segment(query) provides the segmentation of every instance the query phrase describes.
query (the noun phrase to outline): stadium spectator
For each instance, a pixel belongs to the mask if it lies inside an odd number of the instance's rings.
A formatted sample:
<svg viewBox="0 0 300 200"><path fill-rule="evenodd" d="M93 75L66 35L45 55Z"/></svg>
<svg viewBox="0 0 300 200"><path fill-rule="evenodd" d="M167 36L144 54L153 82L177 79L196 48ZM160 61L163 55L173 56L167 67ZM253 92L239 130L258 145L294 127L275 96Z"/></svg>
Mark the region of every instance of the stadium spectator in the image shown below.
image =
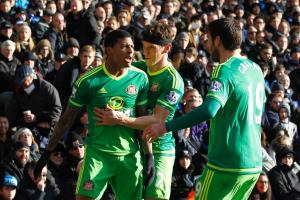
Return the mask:
<svg viewBox="0 0 300 200"><path fill-rule="evenodd" d="M0 199L3 200L13 200L16 194L16 192L18 185L17 179L14 176L7 174L0 178L2 179L0 183Z"/></svg>

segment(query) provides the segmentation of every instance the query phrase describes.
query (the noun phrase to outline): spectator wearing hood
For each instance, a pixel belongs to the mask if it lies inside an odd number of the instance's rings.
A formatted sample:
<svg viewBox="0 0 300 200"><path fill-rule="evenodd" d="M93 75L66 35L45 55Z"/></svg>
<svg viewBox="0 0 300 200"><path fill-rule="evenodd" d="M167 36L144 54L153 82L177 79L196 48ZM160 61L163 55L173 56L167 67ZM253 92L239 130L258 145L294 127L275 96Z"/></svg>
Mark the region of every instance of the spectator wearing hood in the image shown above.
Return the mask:
<svg viewBox="0 0 300 200"><path fill-rule="evenodd" d="M296 200L300 199L300 166L294 161L295 157L295 152L290 149L287 147L282 147L276 154L277 166L270 170L268 174L273 192L276 199L277 200L284 200L291 199Z"/></svg>
<svg viewBox="0 0 300 200"><path fill-rule="evenodd" d="M298 139L298 135L297 128L296 124L290 121L291 113L291 112L289 104L282 102L279 107L278 114L279 112L279 122L275 125L275 129L279 129L281 127L287 130L288 135L291 142L292 143Z"/></svg>

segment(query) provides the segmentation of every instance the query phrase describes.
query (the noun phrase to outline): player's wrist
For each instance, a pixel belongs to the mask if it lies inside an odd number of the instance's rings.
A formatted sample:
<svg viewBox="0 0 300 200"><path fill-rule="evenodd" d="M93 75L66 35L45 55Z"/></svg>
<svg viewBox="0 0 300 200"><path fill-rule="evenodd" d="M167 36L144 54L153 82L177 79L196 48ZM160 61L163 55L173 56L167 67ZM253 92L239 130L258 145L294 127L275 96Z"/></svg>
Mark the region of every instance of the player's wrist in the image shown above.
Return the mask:
<svg viewBox="0 0 300 200"><path fill-rule="evenodd" d="M168 132L167 129L165 122L161 122L161 126L162 130L161 131L163 135Z"/></svg>

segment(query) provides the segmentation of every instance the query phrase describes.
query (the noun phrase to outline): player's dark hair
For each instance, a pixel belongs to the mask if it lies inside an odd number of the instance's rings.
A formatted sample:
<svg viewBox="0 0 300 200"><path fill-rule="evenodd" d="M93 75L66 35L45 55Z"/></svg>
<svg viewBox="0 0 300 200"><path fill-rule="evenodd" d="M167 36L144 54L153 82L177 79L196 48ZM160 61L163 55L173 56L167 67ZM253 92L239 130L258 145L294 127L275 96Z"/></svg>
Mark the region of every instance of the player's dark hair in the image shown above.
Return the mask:
<svg viewBox="0 0 300 200"><path fill-rule="evenodd" d="M127 37L132 38L131 34L128 32L124 30L119 29L109 32L105 38L104 43L104 47L112 47L119 42L119 39L127 38L129 38Z"/></svg>
<svg viewBox="0 0 300 200"><path fill-rule="evenodd" d="M148 27L143 33L143 40L152 43L157 44L163 46L173 41L174 32L173 31L169 25L162 22L158 22Z"/></svg>
<svg viewBox="0 0 300 200"><path fill-rule="evenodd" d="M213 40L218 36L219 36L225 49L230 50L234 50L240 48L242 41L242 31L239 22L233 18L221 18L223 19L219 19L212 22L208 25L208 30Z"/></svg>

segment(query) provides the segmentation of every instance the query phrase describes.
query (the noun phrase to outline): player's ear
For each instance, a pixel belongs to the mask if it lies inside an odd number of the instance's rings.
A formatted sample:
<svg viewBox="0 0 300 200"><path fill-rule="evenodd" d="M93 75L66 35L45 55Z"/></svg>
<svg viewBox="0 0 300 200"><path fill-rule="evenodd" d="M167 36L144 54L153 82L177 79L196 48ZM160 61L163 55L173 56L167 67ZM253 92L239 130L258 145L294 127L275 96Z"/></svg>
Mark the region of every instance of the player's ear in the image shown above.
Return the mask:
<svg viewBox="0 0 300 200"><path fill-rule="evenodd" d="M170 42L168 45L167 43L164 47L164 53L170 53L168 52L172 49L172 45Z"/></svg>
<svg viewBox="0 0 300 200"><path fill-rule="evenodd" d="M222 43L220 36L218 36L220 35L216 36L213 42L214 42L215 46L219 47Z"/></svg>

